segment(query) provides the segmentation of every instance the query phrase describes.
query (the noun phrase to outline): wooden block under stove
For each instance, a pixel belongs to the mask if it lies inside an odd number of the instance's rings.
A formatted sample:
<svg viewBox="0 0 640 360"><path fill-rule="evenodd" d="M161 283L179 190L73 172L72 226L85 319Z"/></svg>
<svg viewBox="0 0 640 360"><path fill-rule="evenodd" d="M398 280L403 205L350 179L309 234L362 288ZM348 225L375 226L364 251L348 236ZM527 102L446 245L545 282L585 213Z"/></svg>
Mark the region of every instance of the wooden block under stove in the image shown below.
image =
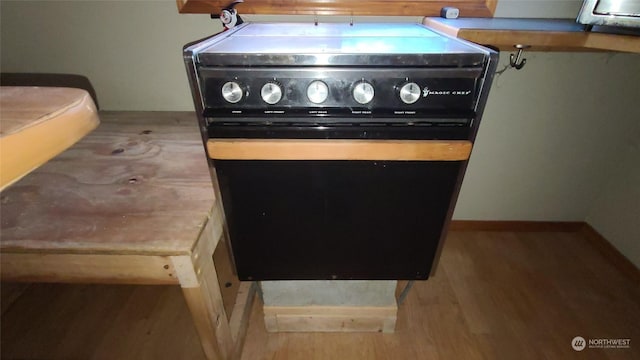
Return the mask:
<svg viewBox="0 0 640 360"><path fill-rule="evenodd" d="M375 332L394 333L397 315L397 307L395 293L397 281L393 280L374 281L366 280L342 280L338 281L324 280L307 281L303 280L294 281L262 281L260 285L263 291L264 310L264 318L267 331L272 332Z"/></svg>

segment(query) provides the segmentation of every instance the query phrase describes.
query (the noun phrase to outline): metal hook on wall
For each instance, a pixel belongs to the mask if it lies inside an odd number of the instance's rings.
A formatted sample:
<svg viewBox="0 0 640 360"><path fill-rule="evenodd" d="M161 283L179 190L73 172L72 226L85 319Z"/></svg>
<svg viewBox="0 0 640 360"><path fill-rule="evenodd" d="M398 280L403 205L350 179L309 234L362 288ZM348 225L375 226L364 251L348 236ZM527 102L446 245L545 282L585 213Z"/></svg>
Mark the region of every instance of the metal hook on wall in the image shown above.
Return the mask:
<svg viewBox="0 0 640 360"><path fill-rule="evenodd" d="M528 49L532 46L528 45L516 44L518 45L513 46L518 50L516 55L514 57L514 54L510 54L510 66L515 68L518 70L522 69L526 63L526 59L524 58L523 57L524 49Z"/></svg>

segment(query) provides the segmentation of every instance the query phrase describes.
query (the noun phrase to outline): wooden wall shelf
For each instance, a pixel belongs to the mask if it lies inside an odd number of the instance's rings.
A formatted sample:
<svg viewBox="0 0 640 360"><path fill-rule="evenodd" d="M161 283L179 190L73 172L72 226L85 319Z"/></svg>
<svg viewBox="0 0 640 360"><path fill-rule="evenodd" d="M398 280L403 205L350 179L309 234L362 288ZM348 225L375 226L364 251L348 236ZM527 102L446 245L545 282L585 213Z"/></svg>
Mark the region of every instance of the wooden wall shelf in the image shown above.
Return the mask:
<svg viewBox="0 0 640 360"><path fill-rule="evenodd" d="M450 35L480 44L493 46L505 51L514 50L515 44L530 45L529 51L615 51L640 53L640 32L624 31L614 31L600 27L596 27L590 32L584 32L582 25L578 24L572 19L526 19L470 18L448 19L428 17L423 20L423 24Z"/></svg>
<svg viewBox="0 0 640 360"><path fill-rule="evenodd" d="M237 8L240 14L323 15L344 15L358 16L362 15L403 16L431 16L438 15L443 6L456 6L460 11L468 16L481 17L492 17L498 0L380 0L370 1L348 0L306 0L286 1L264 0L251 0L238 5ZM203 13L207 14L218 13L229 4L230 0L176 0L179 13Z"/></svg>

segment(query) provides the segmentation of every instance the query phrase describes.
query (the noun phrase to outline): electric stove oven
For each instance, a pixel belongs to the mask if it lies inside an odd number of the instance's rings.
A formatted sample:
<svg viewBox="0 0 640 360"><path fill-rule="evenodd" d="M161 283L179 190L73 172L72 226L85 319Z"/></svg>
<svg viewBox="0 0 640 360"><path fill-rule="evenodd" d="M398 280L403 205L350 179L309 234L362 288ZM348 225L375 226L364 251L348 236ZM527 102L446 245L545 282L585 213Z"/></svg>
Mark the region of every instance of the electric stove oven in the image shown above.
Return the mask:
<svg viewBox="0 0 640 360"><path fill-rule="evenodd" d="M435 268L487 98L498 56L494 51L444 35L418 24L363 24L247 23L184 47L184 58L215 188L219 191L228 228L228 235L238 276L243 280L342 279L426 279Z"/></svg>

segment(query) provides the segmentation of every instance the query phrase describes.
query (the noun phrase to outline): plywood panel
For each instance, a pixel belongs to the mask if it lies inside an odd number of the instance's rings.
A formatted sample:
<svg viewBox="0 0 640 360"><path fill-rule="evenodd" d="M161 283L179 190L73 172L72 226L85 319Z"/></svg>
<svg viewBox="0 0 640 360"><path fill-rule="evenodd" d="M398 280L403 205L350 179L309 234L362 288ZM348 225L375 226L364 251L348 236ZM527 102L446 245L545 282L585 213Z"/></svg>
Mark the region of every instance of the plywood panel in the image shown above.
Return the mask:
<svg viewBox="0 0 640 360"><path fill-rule="evenodd" d="M168 257L158 256L130 255L63 254L15 253L2 253L0 257L2 265L1 277L3 281L59 282L102 283L137 284L178 284L178 277L171 261Z"/></svg>
<svg viewBox="0 0 640 360"><path fill-rule="evenodd" d="M102 124L98 129L52 160L2 192L2 218L0 232L0 249L4 252L26 252L38 250L62 253L87 252L99 253L180 255L189 254L203 227L214 204L214 196L205 154L194 114L189 112L179 113L100 113Z"/></svg>

